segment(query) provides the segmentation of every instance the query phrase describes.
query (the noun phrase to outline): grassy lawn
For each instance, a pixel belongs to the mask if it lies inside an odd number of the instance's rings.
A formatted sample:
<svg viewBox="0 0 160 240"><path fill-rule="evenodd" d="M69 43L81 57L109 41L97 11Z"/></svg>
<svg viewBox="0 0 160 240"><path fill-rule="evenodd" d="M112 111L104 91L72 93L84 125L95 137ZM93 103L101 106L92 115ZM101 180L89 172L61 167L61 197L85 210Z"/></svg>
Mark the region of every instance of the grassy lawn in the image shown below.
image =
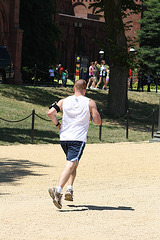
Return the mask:
<svg viewBox="0 0 160 240"><path fill-rule="evenodd" d="M92 90L88 90L86 96L94 99L97 104L98 110L102 109L102 114L103 120L101 142L99 139L99 126L95 126L91 122L88 134L88 143L113 142L133 141L137 142L149 140L151 139L152 110L155 109L155 132L157 131L157 127L159 103L159 94L156 93L155 90L149 93L143 92L129 91L128 95L129 101L130 116L129 125L129 136L126 140L126 118L122 119L114 119L107 115L107 97L108 95L106 91L98 90L99 91ZM15 121L23 119L31 114L33 109L39 117L35 116L34 144L59 143L59 137L58 130L51 121L49 121L47 114L48 106L52 103L70 95L73 94L72 87L63 88L41 87L7 85L6 85L1 84L0 87L0 118L12 121ZM0 145L21 144L31 144L31 135L32 117L30 117L25 120L20 122L7 122L1 119L0 120ZM62 115L60 113L57 118L61 119Z"/></svg>

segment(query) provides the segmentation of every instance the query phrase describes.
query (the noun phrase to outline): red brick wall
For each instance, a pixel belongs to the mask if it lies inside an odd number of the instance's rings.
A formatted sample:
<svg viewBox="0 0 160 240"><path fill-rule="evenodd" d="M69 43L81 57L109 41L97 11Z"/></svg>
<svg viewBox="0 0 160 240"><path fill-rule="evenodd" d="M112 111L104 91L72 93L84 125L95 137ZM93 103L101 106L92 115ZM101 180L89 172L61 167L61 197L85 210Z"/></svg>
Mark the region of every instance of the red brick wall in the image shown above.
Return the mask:
<svg viewBox="0 0 160 240"><path fill-rule="evenodd" d="M20 0L11 0L13 1L7 0L4 0L0 1L0 44L3 45L7 46L14 64L15 74L14 78L11 83L16 83L21 84L22 82L21 69L21 60L22 40L22 36L23 32L19 27L19 14Z"/></svg>
<svg viewBox="0 0 160 240"><path fill-rule="evenodd" d="M58 49L60 50L61 54L59 61L63 66L64 68L68 68L70 72L75 72L75 60L77 55L83 56L87 56L89 61L99 60L99 47L91 39L98 39L103 41L105 35L103 30L104 22L98 21L96 17L93 13L93 10L89 9L88 10L89 0L87 4L84 0L83 3L79 1L79 2L72 0L66 0L62 1L57 1L57 8L58 12L55 18L55 22L59 25L63 33L63 39L59 42L57 44Z"/></svg>

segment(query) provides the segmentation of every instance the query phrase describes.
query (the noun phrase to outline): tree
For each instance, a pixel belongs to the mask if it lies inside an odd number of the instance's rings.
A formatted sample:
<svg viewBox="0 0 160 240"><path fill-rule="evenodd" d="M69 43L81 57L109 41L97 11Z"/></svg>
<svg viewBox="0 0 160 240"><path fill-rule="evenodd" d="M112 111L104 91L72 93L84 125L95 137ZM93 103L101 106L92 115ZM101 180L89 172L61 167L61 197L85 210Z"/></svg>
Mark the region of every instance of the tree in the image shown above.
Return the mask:
<svg viewBox="0 0 160 240"><path fill-rule="evenodd" d="M127 8L133 12L137 12L139 9L139 5L133 0L111 0L113 1L107 0L101 0L96 2L95 6L100 8L99 12L104 12L105 21L106 29L106 41L104 46L110 68L109 94L108 99L108 110L110 114L115 115L124 115L128 107L127 89L127 85L129 65L129 59L128 50L127 39L125 35L125 27L123 19L126 15Z"/></svg>
<svg viewBox="0 0 160 240"><path fill-rule="evenodd" d="M146 0L144 1L143 2L143 9L144 9L143 13L143 17L140 22L141 22L141 29L138 34L139 38L140 47L138 50L138 59L140 70L144 71L145 72L149 71L154 77L158 72L160 75L160 4L159 0Z"/></svg>
<svg viewBox="0 0 160 240"><path fill-rule="evenodd" d="M52 18L55 11L54 0L43 1L45 0L21 0L20 5L20 26L24 31L23 37L22 58L22 66L33 67L36 63L39 68L43 69L48 68L49 64L55 64L58 51L55 46L55 41L59 38L60 32L57 26L53 23Z"/></svg>
<svg viewBox="0 0 160 240"><path fill-rule="evenodd" d="M123 20L122 22L121 1L119 0L105 0L104 3L104 10L107 36L106 41L106 45L108 60L110 68L110 79L109 86L108 107L109 113L115 115L123 115L126 113L127 105L127 89L128 67L128 61L127 40L125 34Z"/></svg>

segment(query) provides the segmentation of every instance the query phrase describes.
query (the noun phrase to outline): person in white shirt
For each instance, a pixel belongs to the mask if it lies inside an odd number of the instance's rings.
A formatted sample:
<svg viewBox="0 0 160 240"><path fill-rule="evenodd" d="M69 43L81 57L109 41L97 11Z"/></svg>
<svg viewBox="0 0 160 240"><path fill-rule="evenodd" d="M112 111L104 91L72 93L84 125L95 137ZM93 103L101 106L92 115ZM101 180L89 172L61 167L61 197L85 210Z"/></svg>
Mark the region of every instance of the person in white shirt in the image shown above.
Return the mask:
<svg viewBox="0 0 160 240"><path fill-rule="evenodd" d="M53 67L50 67L49 72L49 77L51 81L52 85L53 87L54 85L54 78L55 76Z"/></svg>
<svg viewBox="0 0 160 240"><path fill-rule="evenodd" d="M101 61L100 70L100 77L98 82L96 86L97 89L98 87L102 81L102 79L107 90L106 76L106 71L105 60L103 60Z"/></svg>
<svg viewBox="0 0 160 240"><path fill-rule="evenodd" d="M68 186L65 195L65 200L73 201L73 185L76 175L76 171L78 164L83 152L87 138L87 132L89 127L89 123L91 118L93 119L93 123L97 125L101 125L101 118L99 112L98 114L96 103L90 99L85 96L86 90L86 80L80 79L75 82L74 89L74 95L73 95L61 100L57 103L52 104L48 113L49 118L51 119L54 124L58 127L60 135L60 140L61 146L66 155L66 161L67 159L66 165L60 176L59 182L57 188L49 188L49 193L53 200L53 202L57 208L61 209L62 205L61 200L62 196L61 192L66 183L68 182ZM62 109L63 111L62 123L59 123L56 116L57 112L61 111Z"/></svg>

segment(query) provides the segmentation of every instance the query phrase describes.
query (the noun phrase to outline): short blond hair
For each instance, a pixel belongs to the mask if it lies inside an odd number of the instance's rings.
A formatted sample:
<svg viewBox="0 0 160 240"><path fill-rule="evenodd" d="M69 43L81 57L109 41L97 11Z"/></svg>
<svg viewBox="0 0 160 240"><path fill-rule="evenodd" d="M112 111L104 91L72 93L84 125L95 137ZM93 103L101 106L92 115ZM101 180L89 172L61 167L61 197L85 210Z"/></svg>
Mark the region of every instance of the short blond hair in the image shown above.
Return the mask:
<svg viewBox="0 0 160 240"><path fill-rule="evenodd" d="M75 91L79 91L80 92L84 89L86 89L86 81L82 79L80 79L76 81L74 85Z"/></svg>

